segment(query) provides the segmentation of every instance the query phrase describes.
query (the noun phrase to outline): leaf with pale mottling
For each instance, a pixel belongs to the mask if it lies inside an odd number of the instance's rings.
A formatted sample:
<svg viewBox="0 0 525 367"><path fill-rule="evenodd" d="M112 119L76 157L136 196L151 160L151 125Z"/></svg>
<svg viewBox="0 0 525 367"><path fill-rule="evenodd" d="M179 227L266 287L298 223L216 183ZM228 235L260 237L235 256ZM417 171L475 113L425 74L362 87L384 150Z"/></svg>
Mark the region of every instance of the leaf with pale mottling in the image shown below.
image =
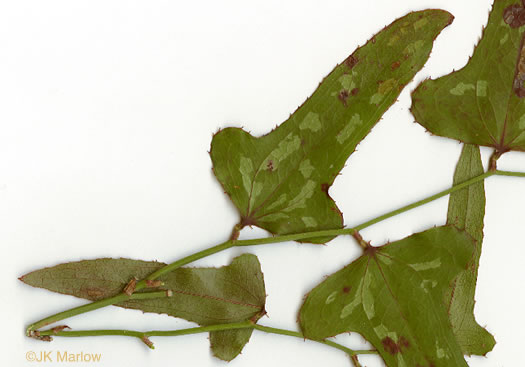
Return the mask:
<svg viewBox="0 0 525 367"><path fill-rule="evenodd" d="M483 181L482 181L450 194L447 222L469 233L475 240L475 251L467 269L461 272L454 281L451 288L446 297L449 310L449 316L455 335L465 355L484 355L493 349L495 341L493 336L476 322L474 315L475 294L477 277L482 244L485 208L485 194ZM481 175L484 171L478 146L465 145L457 165L454 177L454 185L458 185L472 178Z"/></svg>
<svg viewBox="0 0 525 367"><path fill-rule="evenodd" d="M300 311L299 319L305 337L317 340L352 331L360 333L374 346L389 367L419 366L446 367L467 366L450 324L444 298L453 279L464 270L472 257L473 245L471 236L451 226L431 229L381 247L369 247L361 257L328 278L309 293Z"/></svg>
<svg viewBox="0 0 525 367"><path fill-rule="evenodd" d="M158 289L172 290L173 297L142 300L129 300L116 305L121 307L141 310L145 312L162 313L192 321L204 326L225 323L239 322L251 319L256 320L264 314L266 296L263 278L258 259L255 255L245 254L234 259L230 265L217 268L179 268L159 278L165 284ZM104 258L100 259L66 263L32 272L20 278L25 284L94 301L114 296L120 293L132 277L142 279L166 265L159 262L151 262L137 260ZM210 332L210 342L214 355L221 359L230 360L240 353L244 345L249 341L252 329Z"/></svg>
<svg viewBox="0 0 525 367"><path fill-rule="evenodd" d="M385 112L396 100L401 91L428 59L434 40L444 27L451 23L453 18L448 12L440 10L427 10L411 13L397 20L377 34L367 43L358 49L326 77L313 94L291 117L269 134L256 138L239 128L226 128L214 136L211 146L211 156L215 174L240 213L240 226L255 225L276 234L297 233L325 229L341 228L343 224L342 214L328 194L329 188L351 154ZM307 242L322 243L332 238L315 238Z"/></svg>
<svg viewBox="0 0 525 367"><path fill-rule="evenodd" d="M435 80L427 80L420 84L412 95L413 103L411 109L417 122L434 134L458 140L466 143L494 147L500 154L512 150L525 151L525 66L524 30L525 10L519 0L495 0L486 28L480 41L467 65L463 68Z"/></svg>

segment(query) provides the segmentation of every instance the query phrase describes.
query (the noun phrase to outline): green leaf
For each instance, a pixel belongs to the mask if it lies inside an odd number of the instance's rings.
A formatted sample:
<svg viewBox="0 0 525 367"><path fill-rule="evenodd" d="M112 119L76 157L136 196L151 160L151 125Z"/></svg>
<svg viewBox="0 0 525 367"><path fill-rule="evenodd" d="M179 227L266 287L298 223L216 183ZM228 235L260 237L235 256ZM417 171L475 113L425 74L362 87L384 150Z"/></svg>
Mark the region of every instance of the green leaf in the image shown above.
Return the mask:
<svg viewBox="0 0 525 367"><path fill-rule="evenodd" d="M396 242L380 247L369 247L361 257L328 278L309 293L300 311L299 319L305 337L319 340L345 332L355 331L361 334L375 347L388 366L409 366L442 367L467 366L452 330L444 301L445 293L458 273L465 269L472 256L473 248L472 237L450 225L431 229Z"/></svg>
<svg viewBox="0 0 525 367"><path fill-rule="evenodd" d="M474 316L474 300L479 262L483 238L483 231L485 208L485 198L484 183L481 181L462 190L452 193L449 200L448 217L447 222L469 233L476 241L475 251L467 270L462 271L454 281L451 289L448 293L446 299L449 306L449 316L453 330L464 354L484 355L493 349L495 342L494 337L486 330L476 323ZM454 177L454 185L460 184L467 180L480 175L484 172L478 147L473 145L465 145L459 160Z"/></svg>
<svg viewBox="0 0 525 367"><path fill-rule="evenodd" d="M428 59L434 40L443 28L453 21L452 15L442 10L427 10L411 13L396 21L376 35L365 45L359 48L325 78L311 97L286 121L269 134L257 138L238 128L227 128L217 133L213 139L210 152L215 174L241 215L240 226L255 225L276 234L286 234L325 229L341 228L343 224L342 215L328 193L328 189L359 142L367 135L383 114L394 102L403 88ZM332 238L317 238L307 242L322 243Z"/></svg>
<svg viewBox="0 0 525 367"><path fill-rule="evenodd" d="M256 320L264 314L266 296L263 278L258 259L255 255L245 254L234 259L231 264L220 268L180 268L159 278L165 284L159 289L170 289L173 293L172 297L143 300L129 300L116 305L121 307L141 310L145 312L162 313L192 321L204 326L225 323L241 322L249 319ZM35 271L20 278L25 284L94 301L113 296L121 292L133 277L143 279L166 264L126 259L113 259L106 258L67 263ZM252 329L210 332L210 341L214 355L225 360L231 360L240 352L251 336Z"/></svg>
<svg viewBox="0 0 525 367"><path fill-rule="evenodd" d="M519 0L495 0L486 28L480 41L467 65L462 69L435 80L427 80L420 84L412 95L413 103L411 109L417 122L434 134L455 139L472 144L494 147L500 154L512 150L525 151L525 104L522 99L525 95L525 51L523 40L524 23L520 19L525 19L525 12Z"/></svg>

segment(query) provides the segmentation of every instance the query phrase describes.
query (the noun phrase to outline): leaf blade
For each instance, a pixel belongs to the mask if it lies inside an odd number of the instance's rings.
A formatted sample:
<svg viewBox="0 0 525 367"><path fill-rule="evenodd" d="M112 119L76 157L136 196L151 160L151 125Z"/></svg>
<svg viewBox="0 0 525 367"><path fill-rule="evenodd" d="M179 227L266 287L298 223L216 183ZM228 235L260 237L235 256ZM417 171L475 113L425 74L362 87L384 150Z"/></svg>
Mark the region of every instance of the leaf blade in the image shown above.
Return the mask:
<svg viewBox="0 0 525 367"><path fill-rule="evenodd" d="M520 71L525 63L525 49L523 49L523 35L524 27L511 27L506 23L504 15L508 8L518 4L518 0L495 0L486 28L467 65L459 70L434 80L429 79L421 83L412 94L413 103L411 110L417 122L434 134L458 140L466 143L493 147L502 154L510 150L525 151L525 104L522 99L525 95L518 95L515 90L516 82L520 80L522 89L525 75Z"/></svg>
<svg viewBox="0 0 525 367"><path fill-rule="evenodd" d="M483 180L466 188L450 194L447 223L465 230L476 240L474 254L467 269L458 275L446 297L449 308L449 315L453 330L465 355L484 355L493 349L495 342L494 337L484 328L477 323L474 316L475 294L478 269L482 246L485 208L485 193ZM454 176L454 186L470 179L484 173L479 148L473 145L464 145Z"/></svg>
<svg viewBox="0 0 525 367"><path fill-rule="evenodd" d="M454 18L443 10L427 10L409 14L393 23L375 36L365 45L359 48L343 63L337 66L323 81L311 97L286 121L269 134L256 138L239 128L227 128L217 133L213 138L210 152L215 175L237 208L241 217L241 225L256 225L275 234L285 234L343 227L342 215L328 193L329 189L348 157L396 99L400 92L427 60L434 39ZM308 240L315 243L323 243L331 238Z"/></svg>
<svg viewBox="0 0 525 367"><path fill-rule="evenodd" d="M432 229L384 246L367 253L328 278L310 292L300 311L300 323L305 336L314 339L321 339L349 331L356 331L372 343L388 366L467 366L452 331L443 299L444 293L452 280L466 265L472 254L472 241L468 235L448 226Z"/></svg>
<svg viewBox="0 0 525 367"><path fill-rule="evenodd" d="M263 277L258 259L255 255L245 254L233 259L229 265L218 268L180 268L159 278L165 284L160 289L169 289L174 293L173 297L138 300L129 300L116 305L121 307L141 310L145 312L161 313L195 322L203 326L224 323L242 322L249 319L256 320L265 313L264 309L266 296ZM113 259L105 258L60 264L50 268L41 269L27 274L20 278L25 284L94 301L119 294L131 278L136 277L142 279L165 265L161 263L126 259ZM238 354L251 335L251 330L232 330L227 333L217 332L210 332L213 354L219 358L230 361ZM226 343L234 342L233 346Z"/></svg>

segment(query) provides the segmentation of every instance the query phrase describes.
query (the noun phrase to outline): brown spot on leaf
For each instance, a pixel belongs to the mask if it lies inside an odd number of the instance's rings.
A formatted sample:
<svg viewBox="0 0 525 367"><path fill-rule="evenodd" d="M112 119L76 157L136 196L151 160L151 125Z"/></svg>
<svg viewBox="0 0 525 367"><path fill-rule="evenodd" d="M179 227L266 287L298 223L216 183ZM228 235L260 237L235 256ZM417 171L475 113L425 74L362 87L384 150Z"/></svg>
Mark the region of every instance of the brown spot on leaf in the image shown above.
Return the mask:
<svg viewBox="0 0 525 367"><path fill-rule="evenodd" d="M402 335L399 339L398 344L400 351L402 352L407 349L410 348L410 342L403 336Z"/></svg>
<svg viewBox="0 0 525 367"><path fill-rule="evenodd" d="M346 294L350 292L351 288L351 286L345 286L342 291Z"/></svg>
<svg viewBox="0 0 525 367"><path fill-rule="evenodd" d="M525 24L525 9L522 5L514 4L507 7L504 11L503 16L504 22L512 28L517 28Z"/></svg>
<svg viewBox="0 0 525 367"><path fill-rule="evenodd" d="M410 346L410 342L403 336L400 337L398 343L397 343L391 338L387 336L382 340L382 344L385 350L389 353L393 355L397 354L398 353L402 353L407 350Z"/></svg>
<svg viewBox="0 0 525 367"><path fill-rule="evenodd" d="M394 355L398 353L400 351L398 346L394 341L393 339L388 336L383 339L382 340L382 344L384 348L389 354Z"/></svg>
<svg viewBox="0 0 525 367"><path fill-rule="evenodd" d="M353 88L350 92L350 93L352 96L356 96L359 92L359 88Z"/></svg>
<svg viewBox="0 0 525 367"><path fill-rule="evenodd" d="M396 61L392 63L391 66L391 70L393 71L399 68L401 64L399 61Z"/></svg>
<svg viewBox="0 0 525 367"><path fill-rule="evenodd" d="M98 299L104 297L104 292L102 289L96 288L87 288L83 291L85 292L80 292L86 294L88 299Z"/></svg>
<svg viewBox="0 0 525 367"><path fill-rule="evenodd" d="M360 61L357 58L352 55L350 55L344 62L350 70L351 69Z"/></svg>
<svg viewBox="0 0 525 367"><path fill-rule="evenodd" d="M340 100L346 108L347 105L347 100L350 94L348 90L344 89L342 90L341 90L338 96L339 100Z"/></svg>
<svg viewBox="0 0 525 367"><path fill-rule="evenodd" d="M269 160L267 164L267 170L269 171L273 171L274 167L273 165L273 161L271 160Z"/></svg>
<svg viewBox="0 0 525 367"><path fill-rule="evenodd" d="M328 196L328 192L330 185L327 183L322 183L321 186L321 190L327 194Z"/></svg>

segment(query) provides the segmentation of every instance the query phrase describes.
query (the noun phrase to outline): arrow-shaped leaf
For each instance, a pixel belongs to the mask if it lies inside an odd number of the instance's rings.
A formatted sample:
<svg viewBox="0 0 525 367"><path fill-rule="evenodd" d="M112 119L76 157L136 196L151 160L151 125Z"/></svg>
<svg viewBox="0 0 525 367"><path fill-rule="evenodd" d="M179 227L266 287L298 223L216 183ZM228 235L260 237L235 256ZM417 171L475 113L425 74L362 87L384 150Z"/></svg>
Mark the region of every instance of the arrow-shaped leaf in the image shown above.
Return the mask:
<svg viewBox="0 0 525 367"><path fill-rule="evenodd" d="M159 278L165 284L161 288L173 291L173 297L142 300L129 300L116 306L141 310L145 312L162 313L192 321L204 326L216 324L238 322L261 317L264 313L266 295L263 278L258 259L255 255L245 254L234 259L231 264L220 268L180 268ZM105 259L100 259L66 263L32 272L20 278L25 284L94 301L113 296L121 292L133 277L143 279L166 264L126 259ZM252 329L243 329L214 332L210 332L210 341L214 354L221 359L230 360L239 354L251 335Z"/></svg>
<svg viewBox="0 0 525 367"><path fill-rule="evenodd" d="M493 335L476 323L473 312L475 301L474 300L479 263L483 238L483 231L485 208L485 196L484 185L482 181L456 192L452 193L449 200L448 217L447 222L461 229L465 229L475 240L475 251L467 270L461 272L454 281L446 299L449 310L449 316L453 330L464 354L484 355L493 349L495 342ZM468 180L484 173L478 146L465 145L459 160L454 177L454 186Z"/></svg>
<svg viewBox="0 0 525 367"><path fill-rule="evenodd" d="M467 65L462 69L435 80L426 80L412 93L413 103L411 110L417 121L434 134L459 140L468 143L494 147L500 154L512 150L525 151L525 104L522 100L525 96L525 55L524 38L525 10L518 0L495 0L486 28L480 41Z"/></svg>
<svg viewBox="0 0 525 367"><path fill-rule="evenodd" d="M309 293L299 315L301 327L306 337L319 340L345 332L354 331L364 336L378 351L389 367L399 366L444 367L467 366L452 330L444 301L445 294L454 278L465 269L472 256L473 246L471 237L451 226L432 229L381 247L370 247L365 254L338 272L329 277Z"/></svg>
<svg viewBox="0 0 525 367"><path fill-rule="evenodd" d="M342 214L328 194L328 190L349 156L396 99L403 88L428 59L434 39L454 19L449 13L441 10L426 10L412 13L396 21L376 35L365 45L359 48L325 78L314 93L290 118L269 134L256 138L239 128L226 128L214 136L211 146L211 156L216 176L240 212L241 226L255 225L277 234L283 234L343 227ZM321 238L308 241L318 243L325 242L330 238Z"/></svg>

